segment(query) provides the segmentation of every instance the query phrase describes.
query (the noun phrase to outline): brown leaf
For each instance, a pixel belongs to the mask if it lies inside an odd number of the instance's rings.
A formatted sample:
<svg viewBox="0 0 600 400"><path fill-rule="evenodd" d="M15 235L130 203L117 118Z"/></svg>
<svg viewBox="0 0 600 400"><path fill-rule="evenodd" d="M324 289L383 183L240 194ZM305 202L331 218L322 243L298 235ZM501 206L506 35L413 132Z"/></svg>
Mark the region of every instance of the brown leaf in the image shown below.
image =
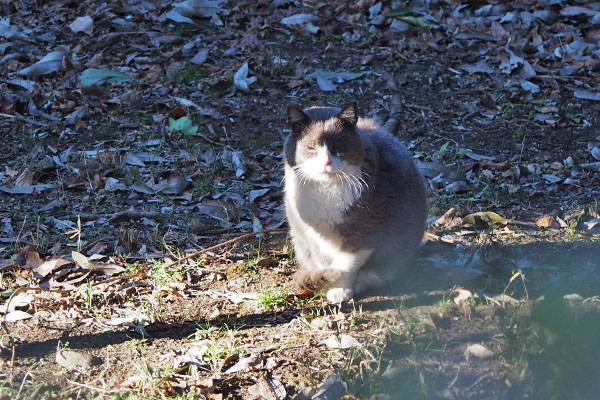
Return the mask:
<svg viewBox="0 0 600 400"><path fill-rule="evenodd" d="M28 251L25 256L27 261L26 264L28 268L32 268L34 269L38 267L44 263L44 262L36 251Z"/></svg>
<svg viewBox="0 0 600 400"><path fill-rule="evenodd" d="M560 228L560 227L554 216L550 215L545 215L536 219L535 224L540 227L556 229Z"/></svg>
<svg viewBox="0 0 600 400"><path fill-rule="evenodd" d="M43 277L47 276L50 273L57 269L63 265L69 264L72 262L70 261L59 258L58 258L44 262L36 267L32 267L34 271Z"/></svg>
<svg viewBox="0 0 600 400"><path fill-rule="evenodd" d="M26 167L22 172L17 178L14 183L15 187L20 187L31 186L33 183L33 172L30 167Z"/></svg>

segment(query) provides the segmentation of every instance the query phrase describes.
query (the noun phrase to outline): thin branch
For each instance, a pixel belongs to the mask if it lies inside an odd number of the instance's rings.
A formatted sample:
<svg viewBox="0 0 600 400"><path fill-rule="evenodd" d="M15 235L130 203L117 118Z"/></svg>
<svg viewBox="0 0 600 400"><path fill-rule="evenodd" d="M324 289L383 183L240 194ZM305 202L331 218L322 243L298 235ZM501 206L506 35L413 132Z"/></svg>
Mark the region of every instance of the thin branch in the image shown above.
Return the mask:
<svg viewBox="0 0 600 400"><path fill-rule="evenodd" d="M241 235L229 240L200 250L189 254L176 260L169 262L168 267L183 261L197 256L211 251L216 249L236 242L259 234L270 233L284 233L288 231L285 229L266 229L259 232L252 232Z"/></svg>

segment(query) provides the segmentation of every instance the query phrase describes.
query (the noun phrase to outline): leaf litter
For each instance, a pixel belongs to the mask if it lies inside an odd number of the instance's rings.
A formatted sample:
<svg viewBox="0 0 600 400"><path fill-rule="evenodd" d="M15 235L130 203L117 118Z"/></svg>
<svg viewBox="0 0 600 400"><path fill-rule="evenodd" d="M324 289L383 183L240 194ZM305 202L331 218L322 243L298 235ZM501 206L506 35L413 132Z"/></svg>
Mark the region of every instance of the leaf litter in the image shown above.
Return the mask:
<svg viewBox="0 0 600 400"><path fill-rule="evenodd" d="M2 386L31 393L38 384L60 385L62 392L85 390L104 396L127 390L148 396L187 393L213 398L329 398L396 393L424 399L424 389L442 398L468 398L489 392L493 398L597 393L595 385L573 384L539 365L560 361L583 378L599 368L596 362L578 355L598 349L586 340L598 336L597 302L598 176L597 42L598 11L583 2L539 2L526 9L516 2L478 5L447 2L408 2L401 8L382 2L229 2L220 0L99 5L86 1L67 9L60 0L50 2L44 15L19 3L7 3L0 24L2 62L0 128L7 136L0 179L1 202L0 285L4 326L10 330L1 343ZM281 148L286 132L285 103L340 105L358 99L361 113L384 123L389 118L417 160L430 188L430 227L417 261L422 271L386 296L368 296L338 310L310 294L294 293L290 280L295 264L287 238L276 231L284 226L281 202ZM59 375L55 348L67 331L70 345L102 359L102 365L78 364L70 376ZM170 372L160 372L180 356L180 348L199 349ZM29 381L29 367L38 361L45 369ZM547 288L547 283L569 293L566 297Z"/></svg>

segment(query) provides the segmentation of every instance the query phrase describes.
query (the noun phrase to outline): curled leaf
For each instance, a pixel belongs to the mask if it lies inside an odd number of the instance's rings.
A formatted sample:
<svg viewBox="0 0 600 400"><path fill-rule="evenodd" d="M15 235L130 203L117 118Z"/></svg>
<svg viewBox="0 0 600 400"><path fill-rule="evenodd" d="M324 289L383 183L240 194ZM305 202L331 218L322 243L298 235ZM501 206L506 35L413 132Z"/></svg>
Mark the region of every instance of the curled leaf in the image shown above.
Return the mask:
<svg viewBox="0 0 600 400"><path fill-rule="evenodd" d="M237 71L234 76L234 83L235 87L243 91L249 91L249 86L258 80L256 77L248 77L249 70L247 61Z"/></svg>
<svg viewBox="0 0 600 400"><path fill-rule="evenodd" d="M60 51L55 51L48 54L34 64L19 71L18 74L20 75L35 76L46 75L57 71L61 69L62 63L64 56L64 52Z"/></svg>

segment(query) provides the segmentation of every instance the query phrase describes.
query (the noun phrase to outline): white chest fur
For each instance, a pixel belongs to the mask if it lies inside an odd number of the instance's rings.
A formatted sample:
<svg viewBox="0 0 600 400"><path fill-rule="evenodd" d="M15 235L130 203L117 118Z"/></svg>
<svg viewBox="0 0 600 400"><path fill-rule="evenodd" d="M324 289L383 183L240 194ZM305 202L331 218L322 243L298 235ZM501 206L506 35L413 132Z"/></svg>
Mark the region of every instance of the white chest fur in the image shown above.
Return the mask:
<svg viewBox="0 0 600 400"><path fill-rule="evenodd" d="M288 206L294 208L291 211L295 212L300 219L318 231L328 231L334 226L343 222L345 212L356 200L359 194L355 186L342 179L333 179L331 182L325 183L299 179L290 166L285 165L285 195Z"/></svg>
<svg viewBox="0 0 600 400"><path fill-rule="evenodd" d="M305 237L307 242L322 255L331 260L335 259L342 253L342 238L331 228L343 222L345 213L348 207L356 201L357 193L349 183L341 180L326 184L300 180L291 167L285 165L285 184L286 212L294 215L292 228L299 234ZM333 265L317 265L318 268L329 268Z"/></svg>

